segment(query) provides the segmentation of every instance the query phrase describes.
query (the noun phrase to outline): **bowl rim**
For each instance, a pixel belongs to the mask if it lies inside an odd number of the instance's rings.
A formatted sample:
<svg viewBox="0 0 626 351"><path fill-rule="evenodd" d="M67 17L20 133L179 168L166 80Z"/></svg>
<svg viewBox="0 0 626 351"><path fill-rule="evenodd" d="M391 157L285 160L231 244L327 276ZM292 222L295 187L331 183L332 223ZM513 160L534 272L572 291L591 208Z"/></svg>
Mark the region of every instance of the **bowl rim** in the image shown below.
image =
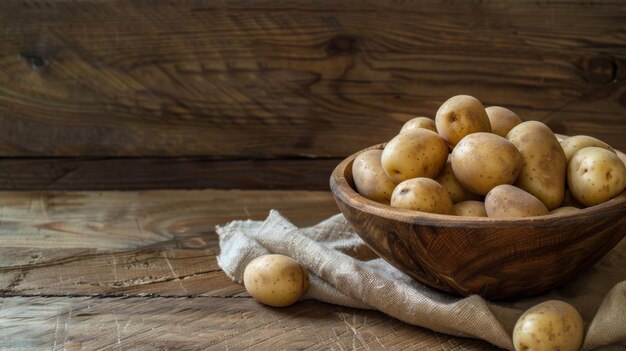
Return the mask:
<svg viewBox="0 0 626 351"><path fill-rule="evenodd" d="M365 151L382 149L386 143L380 143L361 150L354 153L343 160L336 166L331 175L330 184L332 193L339 198L349 206L372 215L392 220L418 224L425 224L437 226L456 227L488 227L493 228L530 225L540 227L559 225L562 220L568 220L572 218L591 217L600 216L613 209L618 210L626 203L626 190L612 199L600 204L588 207L572 212L526 217L504 217L500 218L486 217L469 217L441 214L436 214L393 207L364 197L351 187L345 176L346 168L358 155ZM621 151L615 150L618 154L622 160L626 157Z"/></svg>

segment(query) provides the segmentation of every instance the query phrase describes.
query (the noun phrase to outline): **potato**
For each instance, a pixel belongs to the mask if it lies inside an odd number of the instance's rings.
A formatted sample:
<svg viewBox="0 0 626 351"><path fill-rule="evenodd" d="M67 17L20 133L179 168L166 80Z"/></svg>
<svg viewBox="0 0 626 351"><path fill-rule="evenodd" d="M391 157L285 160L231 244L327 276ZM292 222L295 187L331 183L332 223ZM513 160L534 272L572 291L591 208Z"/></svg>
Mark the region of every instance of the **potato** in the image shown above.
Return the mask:
<svg viewBox="0 0 626 351"><path fill-rule="evenodd" d="M550 214L561 214L575 212L581 209L571 206L563 206L550 211Z"/></svg>
<svg viewBox="0 0 626 351"><path fill-rule="evenodd" d="M450 195L444 187L432 179L420 177L404 181L397 185L392 195L391 202L392 207L402 208L431 213L451 214L453 205Z"/></svg>
<svg viewBox="0 0 626 351"><path fill-rule="evenodd" d="M487 215L484 202L479 201L463 201L453 205L452 214L457 216L480 217L487 217Z"/></svg>
<svg viewBox="0 0 626 351"><path fill-rule="evenodd" d="M387 143L381 156L381 160L383 168L389 177L396 183L412 178L423 177L433 178L438 175L441 170L445 165L448 153L448 148L445 142L438 134L426 129L421 128L413 131L400 134Z"/></svg>
<svg viewBox="0 0 626 351"><path fill-rule="evenodd" d="M437 132L435 121L430 118L424 117L415 117L404 124L400 131L400 133L411 131L416 130L414 129L422 128L433 131L433 132Z"/></svg>
<svg viewBox="0 0 626 351"><path fill-rule="evenodd" d="M480 196L471 192L464 188L455 176L452 167L450 158L449 157L443 169L440 173L434 180L441 184L448 192L452 199L453 203L456 203L469 200L478 200Z"/></svg>
<svg viewBox="0 0 626 351"><path fill-rule="evenodd" d="M575 199L584 205L591 206L607 201L623 192L626 187L626 167L619 157L612 152L603 148L595 147L589 147L578 150L572 157L568 165L567 179L570 192Z"/></svg>
<svg viewBox="0 0 626 351"><path fill-rule="evenodd" d="M600 140L590 136L582 135L576 135L568 138L560 142L562 148L566 156L567 162L569 162L574 153L579 150L586 147L600 147L608 150L615 153L615 150L610 146L604 142Z"/></svg>
<svg viewBox="0 0 626 351"><path fill-rule="evenodd" d="M453 173L461 184L472 193L483 195L487 194L494 187L501 184L510 184L515 181L522 167L522 158L516 147L509 141L495 134L479 132L468 135L459 142L452 152L450 157Z"/></svg>
<svg viewBox="0 0 626 351"><path fill-rule="evenodd" d="M386 204L390 204L391 195L396 185L387 175L383 169L381 161L382 150L368 150L358 155L355 159L352 166L352 173L355 185L359 194L371 200Z"/></svg>
<svg viewBox="0 0 626 351"><path fill-rule="evenodd" d="M514 328L513 335L513 343L516 351L544 350L578 351L582 344L584 331L582 318L576 309L567 303L556 300L551 300L539 304L527 310L518 320Z"/></svg>
<svg viewBox="0 0 626 351"><path fill-rule="evenodd" d="M449 145L453 147L462 139L467 135L478 132L491 132L491 126L488 116L482 103L474 97L466 95L458 95L447 100L437 111L435 121L438 132Z"/></svg>
<svg viewBox="0 0 626 351"><path fill-rule="evenodd" d="M549 212L545 205L538 199L534 196L523 190L511 185L499 185L491 190L487 195L485 199L485 206L488 217L525 217L547 215Z"/></svg>
<svg viewBox="0 0 626 351"><path fill-rule="evenodd" d="M490 121L492 132L493 133L502 137L506 137L506 136L511 129L517 125L523 122L521 118L516 114L510 110L503 107L497 106L491 106L485 109L487 114Z"/></svg>
<svg viewBox="0 0 626 351"><path fill-rule="evenodd" d="M276 254L270 254L257 257L248 264L245 269L243 278L245 287L249 294L256 300L264 304L275 307L281 307L288 306L294 303L298 300L305 294L309 287L309 273L299 262L287 256Z"/></svg>
<svg viewBox="0 0 626 351"><path fill-rule="evenodd" d="M553 132L543 123L536 121L527 121L516 126L508 133L507 137L518 149L523 159L523 165L519 176L514 185L528 192L541 200L549 210L559 207L563 203L566 177L567 161L562 148Z"/></svg>

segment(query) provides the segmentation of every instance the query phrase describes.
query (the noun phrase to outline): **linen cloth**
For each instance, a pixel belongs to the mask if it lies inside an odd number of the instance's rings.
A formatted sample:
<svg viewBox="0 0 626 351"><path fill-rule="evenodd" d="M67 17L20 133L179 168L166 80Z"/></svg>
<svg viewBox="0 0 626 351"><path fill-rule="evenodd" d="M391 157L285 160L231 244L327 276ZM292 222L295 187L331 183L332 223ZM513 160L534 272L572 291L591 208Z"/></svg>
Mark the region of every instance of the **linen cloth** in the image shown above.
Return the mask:
<svg viewBox="0 0 626 351"><path fill-rule="evenodd" d="M364 309L375 309L410 324L453 335L482 339L502 348L513 350L512 333L515 323L524 310L543 301L554 299L565 301L573 305L581 314L585 323L585 338L582 350L603 349L626 350L626 239L622 241L597 264L570 283L539 296L503 302L486 300L476 295L463 298L442 292L419 283L376 256L358 236L350 225L340 213L312 227L298 228L273 209L265 221L234 221L216 228L219 236L221 252L217 258L221 268L233 281L243 284L243 272L248 262L261 255L273 253L290 256L304 265L310 273L311 287L303 299L313 299L333 304Z"/></svg>

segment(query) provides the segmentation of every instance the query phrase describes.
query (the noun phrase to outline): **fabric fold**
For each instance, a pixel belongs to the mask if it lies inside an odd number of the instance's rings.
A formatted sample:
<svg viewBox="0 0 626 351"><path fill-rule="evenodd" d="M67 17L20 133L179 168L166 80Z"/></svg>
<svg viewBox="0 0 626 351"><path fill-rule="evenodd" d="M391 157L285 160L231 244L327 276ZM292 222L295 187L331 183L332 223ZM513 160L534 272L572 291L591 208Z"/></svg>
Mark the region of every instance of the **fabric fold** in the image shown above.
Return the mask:
<svg viewBox="0 0 626 351"><path fill-rule="evenodd" d="M559 299L573 304L582 314L589 329L582 349L587 350L618 343L626 347L626 240L622 242L595 266L575 281L541 296L505 302L492 302L475 295L463 298L444 293L419 283L376 256L360 238L340 213L312 227L298 228L273 209L265 221L234 221L217 228L221 251L218 257L218 264L231 279L241 284L245 267L250 261L259 256L272 253L287 255L301 262L311 273L311 287L304 298L343 306L367 309L375 309L404 322L448 334L482 339L502 348L513 350L511 335L515 323L524 310L538 303L551 299Z"/></svg>

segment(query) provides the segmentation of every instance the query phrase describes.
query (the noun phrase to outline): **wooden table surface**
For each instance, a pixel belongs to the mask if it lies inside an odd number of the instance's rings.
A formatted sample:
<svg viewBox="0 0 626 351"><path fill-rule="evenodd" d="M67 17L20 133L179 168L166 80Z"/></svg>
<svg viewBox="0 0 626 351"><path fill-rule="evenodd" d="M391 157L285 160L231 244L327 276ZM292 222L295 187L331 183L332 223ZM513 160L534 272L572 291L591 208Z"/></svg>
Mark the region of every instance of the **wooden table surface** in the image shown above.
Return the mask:
<svg viewBox="0 0 626 351"><path fill-rule="evenodd" d="M471 350L496 349L488 344L477 340L453 337L404 324L381 313L340 307L308 300L283 309L268 308L257 303L246 294L243 287L230 281L218 267L215 256L220 252L214 226L235 219L263 219L271 208L278 209L298 225L311 225L339 211L329 192L282 191L197 190L190 191L164 191L102 192L0 192L0 305L0 350L164 350L168 349L207 350L271 349L368 350L388 349Z"/></svg>

